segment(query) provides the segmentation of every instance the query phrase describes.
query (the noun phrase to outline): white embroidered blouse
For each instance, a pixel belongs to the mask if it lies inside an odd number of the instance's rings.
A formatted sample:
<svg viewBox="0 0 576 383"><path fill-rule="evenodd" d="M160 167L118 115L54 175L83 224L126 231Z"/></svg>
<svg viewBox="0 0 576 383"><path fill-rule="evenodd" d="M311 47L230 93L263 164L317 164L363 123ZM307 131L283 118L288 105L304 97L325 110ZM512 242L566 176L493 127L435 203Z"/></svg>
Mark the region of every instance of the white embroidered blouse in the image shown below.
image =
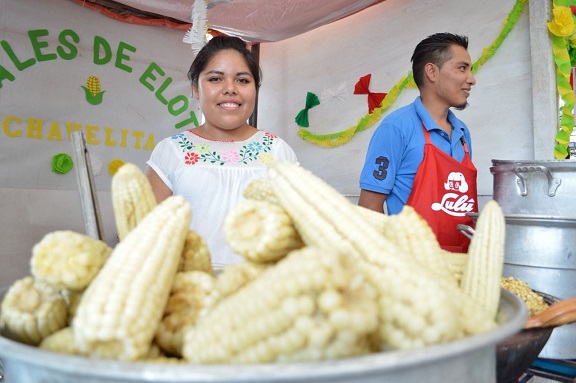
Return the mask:
<svg viewBox="0 0 576 383"><path fill-rule="evenodd" d="M226 215L234 205L243 199L242 192L253 179L267 177L266 162L274 159L297 162L295 152L285 141L273 134L259 130L250 138L244 141L212 141L187 131L166 138L159 142L147 163L171 190L174 195L183 195L192 205L192 218L190 228L202 236L208 244L214 267L218 268L228 264L241 262L243 258L233 252L224 240L223 223Z"/></svg>

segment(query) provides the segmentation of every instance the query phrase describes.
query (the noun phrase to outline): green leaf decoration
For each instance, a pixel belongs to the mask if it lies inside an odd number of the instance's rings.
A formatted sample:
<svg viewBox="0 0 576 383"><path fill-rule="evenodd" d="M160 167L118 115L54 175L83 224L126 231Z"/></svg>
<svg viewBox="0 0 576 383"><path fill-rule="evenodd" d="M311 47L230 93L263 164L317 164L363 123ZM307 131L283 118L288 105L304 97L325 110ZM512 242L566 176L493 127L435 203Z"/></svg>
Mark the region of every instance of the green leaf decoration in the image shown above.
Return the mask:
<svg viewBox="0 0 576 383"><path fill-rule="evenodd" d="M568 48L568 49L570 60L571 67L576 67L576 47L575 47L571 45Z"/></svg>
<svg viewBox="0 0 576 383"><path fill-rule="evenodd" d="M570 141L570 133L565 130L560 130L557 134L556 139L559 144L565 145L567 146Z"/></svg>
<svg viewBox="0 0 576 383"><path fill-rule="evenodd" d="M568 156L568 148L566 145L562 145L558 144L554 147L554 155L556 159L566 159Z"/></svg>
<svg viewBox="0 0 576 383"><path fill-rule="evenodd" d="M104 91L94 94L87 88L84 86L80 86L84 89L87 102L91 104L92 105L98 105L102 103Z"/></svg>

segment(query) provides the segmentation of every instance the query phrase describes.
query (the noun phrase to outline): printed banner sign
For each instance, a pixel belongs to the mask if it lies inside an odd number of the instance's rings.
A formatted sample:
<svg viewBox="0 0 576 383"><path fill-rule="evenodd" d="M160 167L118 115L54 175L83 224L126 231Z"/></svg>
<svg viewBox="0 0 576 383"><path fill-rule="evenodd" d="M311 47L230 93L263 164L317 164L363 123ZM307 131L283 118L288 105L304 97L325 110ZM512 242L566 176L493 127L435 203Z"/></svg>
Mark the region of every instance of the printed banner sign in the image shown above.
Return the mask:
<svg viewBox="0 0 576 383"><path fill-rule="evenodd" d="M183 31L163 27L139 26L116 21L72 2L59 0L0 0L2 15L0 19L0 187L35 189L77 189L73 159L72 131L83 130L98 190L110 190L111 173L124 162L133 162L143 169L156 143L163 138L198 125L200 114L197 101L192 99L190 85L186 75L193 57L190 45L182 42Z"/></svg>

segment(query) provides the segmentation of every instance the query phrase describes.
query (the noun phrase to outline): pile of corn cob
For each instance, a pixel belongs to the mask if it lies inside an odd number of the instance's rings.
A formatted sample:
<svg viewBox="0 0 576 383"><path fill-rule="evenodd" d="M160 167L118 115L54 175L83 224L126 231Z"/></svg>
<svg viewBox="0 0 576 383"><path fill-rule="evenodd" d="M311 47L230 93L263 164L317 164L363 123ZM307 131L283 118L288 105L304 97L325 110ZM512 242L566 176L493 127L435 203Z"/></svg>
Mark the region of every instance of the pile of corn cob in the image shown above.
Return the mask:
<svg viewBox="0 0 576 383"><path fill-rule="evenodd" d="M135 165L125 164L115 175L112 182L113 207L120 243L112 249L102 242L72 231L51 232L32 249L31 275L12 284L1 305L0 332L16 340L56 352L129 361L192 363L251 363L324 360L392 350L414 349L481 333L496 327L504 249L504 216L496 201L489 201L480 214L468 255L441 251L432 230L416 212L408 206L397 216L387 216L356 206L313 173L293 163L279 162L269 164L269 178L253 181L244 192L245 199L228 214L224 227L227 242L246 262L228 266L216 276L212 270L209 251L202 237L188 229L192 215L189 203L177 195L157 204L147 179Z"/></svg>

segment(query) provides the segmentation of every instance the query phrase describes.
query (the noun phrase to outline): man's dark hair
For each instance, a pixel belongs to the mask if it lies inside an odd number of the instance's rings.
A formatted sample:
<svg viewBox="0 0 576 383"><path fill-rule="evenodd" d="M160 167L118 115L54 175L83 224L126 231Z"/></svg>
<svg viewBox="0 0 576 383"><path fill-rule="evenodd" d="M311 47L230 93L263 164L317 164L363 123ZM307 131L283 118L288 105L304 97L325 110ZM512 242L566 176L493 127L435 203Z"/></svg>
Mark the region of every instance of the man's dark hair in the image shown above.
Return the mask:
<svg viewBox="0 0 576 383"><path fill-rule="evenodd" d="M417 45L411 58L413 78L419 89L423 83L424 69L427 63L432 63L440 68L446 62L452 58L451 45L458 45L468 50L468 37L449 33L438 33L429 36Z"/></svg>

